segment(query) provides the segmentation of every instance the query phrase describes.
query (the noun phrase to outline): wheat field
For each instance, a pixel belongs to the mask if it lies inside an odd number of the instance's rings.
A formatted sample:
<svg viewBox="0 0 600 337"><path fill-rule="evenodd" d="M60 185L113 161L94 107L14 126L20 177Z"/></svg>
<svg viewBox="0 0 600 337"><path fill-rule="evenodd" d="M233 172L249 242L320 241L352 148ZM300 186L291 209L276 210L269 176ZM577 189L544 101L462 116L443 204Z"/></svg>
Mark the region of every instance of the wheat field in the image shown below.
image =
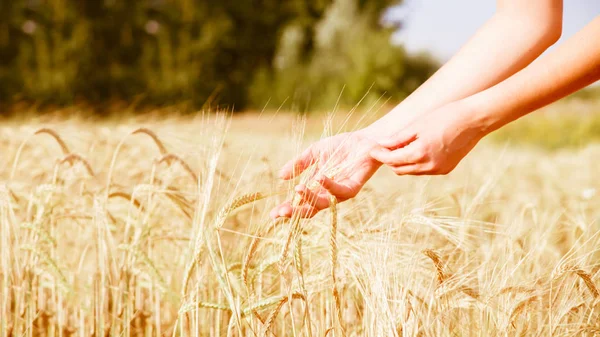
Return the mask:
<svg viewBox="0 0 600 337"><path fill-rule="evenodd" d="M531 148L482 143L447 177L398 177L383 168L356 198L326 210L309 220L270 221L268 213L272 206L292 196L293 185L276 179L276 170L325 128L317 118L304 124L289 117L225 117L202 115L195 118L137 119L118 122L101 122L77 118L51 122L5 122L0 131L0 336L492 336L592 336L600 333L600 221L600 145L552 152Z"/></svg>

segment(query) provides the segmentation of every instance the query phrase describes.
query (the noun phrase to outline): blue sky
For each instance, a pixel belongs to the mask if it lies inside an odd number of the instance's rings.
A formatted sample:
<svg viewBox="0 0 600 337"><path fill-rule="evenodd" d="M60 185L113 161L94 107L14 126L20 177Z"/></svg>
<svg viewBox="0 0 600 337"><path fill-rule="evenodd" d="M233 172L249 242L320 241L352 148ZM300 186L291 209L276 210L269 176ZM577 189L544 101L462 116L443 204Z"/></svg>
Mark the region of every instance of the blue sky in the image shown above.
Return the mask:
<svg viewBox="0 0 600 337"><path fill-rule="evenodd" d="M495 10L495 0L405 0L404 5L393 10L391 14L395 17L404 18L403 29L393 38L398 42L403 43L408 50L412 52L425 51L442 60L447 60L455 53L484 22L492 16ZM600 0L564 0L563 34L561 42L574 34L588 23L596 16L600 15Z"/></svg>

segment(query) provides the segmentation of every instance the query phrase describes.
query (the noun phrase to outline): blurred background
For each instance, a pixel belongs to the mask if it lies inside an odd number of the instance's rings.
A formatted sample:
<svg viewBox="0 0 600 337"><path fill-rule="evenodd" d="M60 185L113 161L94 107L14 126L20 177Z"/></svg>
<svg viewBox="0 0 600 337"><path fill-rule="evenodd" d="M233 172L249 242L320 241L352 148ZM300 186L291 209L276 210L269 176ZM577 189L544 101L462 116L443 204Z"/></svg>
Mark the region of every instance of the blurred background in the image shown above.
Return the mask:
<svg viewBox="0 0 600 337"><path fill-rule="evenodd" d="M399 101L415 89L461 46L495 10L495 0L428 0L420 1L374 0L26 0L0 1L0 111L7 112L24 105L40 108L83 105L99 113L121 105L137 108L175 106L184 111L213 110L241 111L279 109L304 113L332 109L338 101L343 106L353 106L364 98L364 104L383 99L392 104ZM563 39L571 35L600 13L600 2L595 0L565 0L565 27Z"/></svg>

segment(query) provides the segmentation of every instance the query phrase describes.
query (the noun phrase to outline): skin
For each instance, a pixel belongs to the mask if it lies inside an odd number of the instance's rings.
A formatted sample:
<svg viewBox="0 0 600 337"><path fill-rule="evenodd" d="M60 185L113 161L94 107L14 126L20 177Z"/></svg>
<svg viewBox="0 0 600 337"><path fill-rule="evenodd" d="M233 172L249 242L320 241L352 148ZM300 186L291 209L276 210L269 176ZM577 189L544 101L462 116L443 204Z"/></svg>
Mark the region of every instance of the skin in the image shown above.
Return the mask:
<svg viewBox="0 0 600 337"><path fill-rule="evenodd" d="M554 52L532 63L537 58L560 37L562 22L562 0L504 0L497 3L498 11L456 55L414 93L381 119L364 129L323 139L310 146L308 150L286 164L280 172L281 179L290 179L312 166L315 170L314 180L318 182L318 186L310 189L303 185L296 186L297 200L292 204L289 200L271 210L271 217L289 217L296 213L302 217L311 217L329 205L329 194L334 195L341 202L354 197L380 166L385 165L399 175L436 175L450 173L482 138L491 132L537 109L553 102L600 79L600 44L593 42L600 39L600 16ZM335 163L343 169L327 178L328 163Z"/></svg>

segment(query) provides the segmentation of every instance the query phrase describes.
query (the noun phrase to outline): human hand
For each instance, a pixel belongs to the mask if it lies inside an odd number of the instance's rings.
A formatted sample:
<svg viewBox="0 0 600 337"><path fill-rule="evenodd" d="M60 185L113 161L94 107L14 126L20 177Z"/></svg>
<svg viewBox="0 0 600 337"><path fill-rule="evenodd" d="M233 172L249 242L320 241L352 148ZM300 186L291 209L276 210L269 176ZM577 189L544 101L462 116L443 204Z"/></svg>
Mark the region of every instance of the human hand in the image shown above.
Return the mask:
<svg viewBox="0 0 600 337"><path fill-rule="evenodd" d="M370 154L376 160L390 167L398 175L442 175L451 172L458 164L474 147L485 134L484 129L474 109L461 101L448 104L425 114L421 115L392 136L377 142L382 146L372 150Z"/></svg>
<svg viewBox="0 0 600 337"><path fill-rule="evenodd" d="M286 181L299 175L307 169L312 168L307 184L300 184L295 187L295 194L294 198L272 209L270 213L272 218L298 216L302 218L311 218L320 211L330 206L330 195L334 196L340 202L353 198L382 164L370 157L370 152L379 146L365 131L356 131L325 138L308 147L301 155L285 164L280 173L280 177Z"/></svg>

